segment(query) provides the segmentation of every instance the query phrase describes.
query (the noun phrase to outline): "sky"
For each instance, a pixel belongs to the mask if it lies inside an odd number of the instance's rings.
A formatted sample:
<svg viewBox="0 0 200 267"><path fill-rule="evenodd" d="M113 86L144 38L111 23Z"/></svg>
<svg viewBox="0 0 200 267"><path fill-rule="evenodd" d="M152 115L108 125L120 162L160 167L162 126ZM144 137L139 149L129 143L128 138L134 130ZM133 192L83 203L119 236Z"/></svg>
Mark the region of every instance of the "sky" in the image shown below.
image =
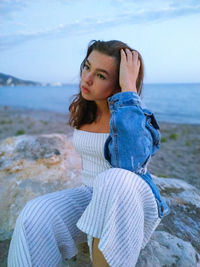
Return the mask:
<svg viewBox="0 0 200 267"><path fill-rule="evenodd" d="M102 0L98 1L90 0L0 0L0 72L12 75L21 79L45 82L77 83L79 79L79 71L80 65L86 53L89 40L121 40L140 52L144 60L145 72L144 82L149 83L200 83L200 0Z"/></svg>

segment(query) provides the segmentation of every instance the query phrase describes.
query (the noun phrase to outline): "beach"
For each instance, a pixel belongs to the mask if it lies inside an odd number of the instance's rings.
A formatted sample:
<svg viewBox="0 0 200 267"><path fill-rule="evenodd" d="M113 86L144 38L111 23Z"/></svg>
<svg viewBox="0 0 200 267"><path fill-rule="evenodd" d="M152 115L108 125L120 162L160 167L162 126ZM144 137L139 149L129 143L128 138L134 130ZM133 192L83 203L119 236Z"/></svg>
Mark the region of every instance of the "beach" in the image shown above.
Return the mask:
<svg viewBox="0 0 200 267"><path fill-rule="evenodd" d="M155 156L153 156L149 164L148 168L151 173L159 177L179 178L184 180L200 189L200 181L199 177L200 169L200 125L194 124L185 124L173 123L159 122L160 130L162 138L161 139L161 145L160 149ZM65 134L67 138L71 138L74 130L67 124L69 115L52 111L30 109L26 108L22 108L0 105L0 141L8 137L22 135L22 134L31 135L47 134L56 133Z"/></svg>

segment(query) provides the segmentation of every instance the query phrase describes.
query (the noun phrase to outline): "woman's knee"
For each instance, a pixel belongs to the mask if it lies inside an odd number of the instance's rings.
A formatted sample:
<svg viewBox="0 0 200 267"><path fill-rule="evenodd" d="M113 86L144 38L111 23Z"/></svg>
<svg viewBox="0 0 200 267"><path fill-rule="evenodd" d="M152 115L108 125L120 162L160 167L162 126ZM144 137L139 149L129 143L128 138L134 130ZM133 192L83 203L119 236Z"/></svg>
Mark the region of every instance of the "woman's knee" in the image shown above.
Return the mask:
<svg viewBox="0 0 200 267"><path fill-rule="evenodd" d="M51 218L52 210L53 212L53 207L45 198L41 197L37 197L33 199L28 201L25 205L23 209L21 211L17 219L17 223L21 225L21 227L28 226L30 227L33 226L37 227L42 225L45 219L46 222L48 218Z"/></svg>
<svg viewBox="0 0 200 267"><path fill-rule="evenodd" d="M123 187L127 185L127 187L129 187L134 181L137 175L131 171L119 168L110 168L103 172L102 172L96 177L94 187L96 184L96 188L104 188L108 189L110 187L120 186L120 184L124 186ZM126 188L128 189L130 188Z"/></svg>

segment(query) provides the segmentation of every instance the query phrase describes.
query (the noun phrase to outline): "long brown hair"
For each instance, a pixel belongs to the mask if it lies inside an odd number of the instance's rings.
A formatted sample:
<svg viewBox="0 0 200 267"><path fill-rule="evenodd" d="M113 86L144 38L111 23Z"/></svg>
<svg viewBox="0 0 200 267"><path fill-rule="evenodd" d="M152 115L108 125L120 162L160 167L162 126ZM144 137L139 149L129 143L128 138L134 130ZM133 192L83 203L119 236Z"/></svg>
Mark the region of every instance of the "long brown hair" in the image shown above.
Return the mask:
<svg viewBox="0 0 200 267"><path fill-rule="evenodd" d="M90 101L83 98L81 93L80 84L79 85L80 92L74 96L75 97L69 107L70 115L69 121L69 125L75 128L79 129L81 125L88 124L94 122L96 118L97 114L97 106L95 101ZM132 51L137 51L131 48L125 43L117 40L105 41L93 40L89 42L86 56L80 66L80 76L81 78L83 68L86 60L92 51L95 50L109 56L115 57L116 61L118 74L116 84L116 92L121 90L119 83L119 69L121 56L120 55L120 49L128 48ZM138 58L140 61L140 68L138 76L136 83L137 93L140 95L142 91L144 72L144 67L142 58L139 52L137 50L138 54Z"/></svg>

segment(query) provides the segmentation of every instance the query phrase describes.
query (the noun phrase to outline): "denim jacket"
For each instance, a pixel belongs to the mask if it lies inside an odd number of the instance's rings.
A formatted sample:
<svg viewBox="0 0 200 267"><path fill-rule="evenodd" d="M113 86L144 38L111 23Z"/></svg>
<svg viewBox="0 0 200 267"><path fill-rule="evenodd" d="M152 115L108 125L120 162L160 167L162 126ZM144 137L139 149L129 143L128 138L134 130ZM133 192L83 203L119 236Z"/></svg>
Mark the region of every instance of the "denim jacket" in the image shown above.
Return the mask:
<svg viewBox="0 0 200 267"><path fill-rule="evenodd" d="M159 190L153 181L151 176L147 169L147 165L153 155L157 152L160 147L160 133L158 124L152 112L147 109L143 109L141 106L141 101L139 95L135 92L120 92L108 98L108 103L111 114L110 123L110 133L105 143L104 150L104 155L106 159L111 165L113 167L126 169L135 173L145 180L152 190L156 200L158 208L158 214L160 218L170 213L170 210L164 198L160 194Z"/></svg>

